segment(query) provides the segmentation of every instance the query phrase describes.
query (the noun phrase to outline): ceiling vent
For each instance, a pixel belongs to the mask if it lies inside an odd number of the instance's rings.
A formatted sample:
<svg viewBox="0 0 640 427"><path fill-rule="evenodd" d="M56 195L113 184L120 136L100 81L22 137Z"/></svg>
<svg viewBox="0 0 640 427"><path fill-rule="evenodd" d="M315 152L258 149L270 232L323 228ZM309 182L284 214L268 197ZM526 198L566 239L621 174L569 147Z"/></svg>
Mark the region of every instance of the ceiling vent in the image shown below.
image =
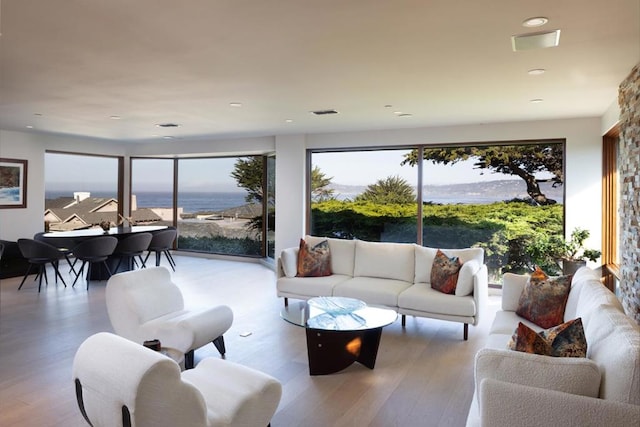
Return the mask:
<svg viewBox="0 0 640 427"><path fill-rule="evenodd" d="M312 114L317 115L327 115L338 114L338 111L334 109L329 109L327 110L321 110L311 111Z"/></svg>
<svg viewBox="0 0 640 427"><path fill-rule="evenodd" d="M559 44L560 30L554 30L552 31L531 33L512 36L512 47L514 52L542 48L557 47Z"/></svg>
<svg viewBox="0 0 640 427"><path fill-rule="evenodd" d="M156 125L157 127L168 128L176 128L180 126L179 124L171 123L161 123Z"/></svg>

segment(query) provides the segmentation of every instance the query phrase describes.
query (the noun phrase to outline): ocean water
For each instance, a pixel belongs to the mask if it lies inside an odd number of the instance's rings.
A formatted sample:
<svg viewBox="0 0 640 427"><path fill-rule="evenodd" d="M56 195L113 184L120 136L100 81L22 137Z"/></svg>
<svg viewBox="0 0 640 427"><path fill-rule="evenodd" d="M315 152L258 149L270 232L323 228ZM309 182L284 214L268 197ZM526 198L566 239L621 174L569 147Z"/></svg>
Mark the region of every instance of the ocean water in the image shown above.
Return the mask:
<svg viewBox="0 0 640 427"><path fill-rule="evenodd" d="M192 213L206 211L220 211L246 204L245 197L246 193L240 192L180 192L178 199L178 206L182 208L184 213ZM168 208L172 207L172 194L167 192L135 192L138 208ZM47 191L44 198L53 199L60 197L73 197L73 191ZM92 192L90 197L116 198L116 194L109 192Z"/></svg>

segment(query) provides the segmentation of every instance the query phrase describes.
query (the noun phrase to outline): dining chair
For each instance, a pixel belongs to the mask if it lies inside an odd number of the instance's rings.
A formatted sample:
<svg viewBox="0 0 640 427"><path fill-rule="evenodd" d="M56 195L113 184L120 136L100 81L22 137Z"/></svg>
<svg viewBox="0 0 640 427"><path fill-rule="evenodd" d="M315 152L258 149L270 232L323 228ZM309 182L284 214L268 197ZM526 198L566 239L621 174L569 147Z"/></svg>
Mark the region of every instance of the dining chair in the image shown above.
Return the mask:
<svg viewBox="0 0 640 427"><path fill-rule="evenodd" d="M33 239L39 241L45 242L52 246L56 247L63 255L66 261L70 268L71 271L75 276L76 272L74 267L76 260L71 261L72 252L72 248L76 245L76 241L71 238L59 237L49 238L43 237L47 232L39 232L35 233Z"/></svg>
<svg viewBox="0 0 640 427"><path fill-rule="evenodd" d="M146 267L142 255L149 247L152 237L152 233L144 233L136 233L124 238L120 239L113 253L113 257L118 257L118 262L113 273L117 273L124 260L126 263L126 270L134 270L134 266L137 265L136 258L137 257L141 264L141 269Z"/></svg>
<svg viewBox="0 0 640 427"><path fill-rule="evenodd" d="M175 262L170 252L173 247L173 243L177 235L177 231L174 227L170 227L164 230L158 231L152 233L153 236L148 248L148 252L144 260L145 264L151 253L154 252L156 260L155 266L160 266L161 255L164 254L174 272L175 270Z"/></svg>
<svg viewBox="0 0 640 427"><path fill-rule="evenodd" d="M83 241L74 247L73 253L78 260L82 261L81 267L77 272L72 286L75 286L75 283L82 274L86 265L88 264L86 280L88 290L93 265L98 264L103 266L110 277L112 273L106 261L113 253L118 243L118 239L111 236L99 236Z"/></svg>
<svg viewBox="0 0 640 427"><path fill-rule="evenodd" d="M31 272L33 266L37 266L38 270L35 280L39 279L38 292L41 292L42 277L44 276L46 285L48 281L46 270L46 265L51 264L54 269L56 282L59 277L66 288L66 284L59 270L59 262L64 256L57 248L47 243L31 239L21 238L16 242L23 257L28 260L29 264L18 290L22 288L26 279Z"/></svg>
<svg viewBox="0 0 640 427"><path fill-rule="evenodd" d="M80 345L73 360L72 373L78 407L87 424L94 427L131 426L245 427L266 427L277 410L282 394L282 385L277 379L263 372L232 362L215 358L206 358L194 369L181 373L178 364L167 356L121 337L107 332L100 332L89 337Z"/></svg>

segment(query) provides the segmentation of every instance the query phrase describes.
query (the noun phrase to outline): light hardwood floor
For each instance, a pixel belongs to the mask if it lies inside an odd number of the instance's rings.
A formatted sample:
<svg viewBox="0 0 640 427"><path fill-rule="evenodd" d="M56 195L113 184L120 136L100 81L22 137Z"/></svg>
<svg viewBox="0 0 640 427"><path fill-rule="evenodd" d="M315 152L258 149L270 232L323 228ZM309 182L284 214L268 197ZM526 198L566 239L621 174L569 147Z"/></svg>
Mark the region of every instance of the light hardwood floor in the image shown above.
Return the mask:
<svg viewBox="0 0 640 427"><path fill-rule="evenodd" d="M473 357L486 339L488 327L499 304L498 296L491 296L480 326L470 328L468 341L462 341L462 324L408 317L406 328L402 328L399 320L384 329L374 371L356 363L338 374L309 377L304 330L280 319L278 314L284 302L275 295L275 272L259 264L201 258L178 255L174 279L183 291L187 305L200 306L223 303L234 310L234 324L225 336L227 359L261 370L279 379L283 385L283 396L272 422L273 427L304 426L464 426L473 391ZM85 426L76 404L71 378L71 365L76 349L86 337L100 331L112 331L107 315L104 299L105 282L91 282L88 292L83 281L71 289L72 279L62 267L68 287L53 283L53 271L49 272L49 285L38 295L37 284L30 279L17 291L21 278L4 279L0 283L0 426ZM212 344L195 352L196 363L204 357L220 357ZM247 338L240 335L251 331Z"/></svg>

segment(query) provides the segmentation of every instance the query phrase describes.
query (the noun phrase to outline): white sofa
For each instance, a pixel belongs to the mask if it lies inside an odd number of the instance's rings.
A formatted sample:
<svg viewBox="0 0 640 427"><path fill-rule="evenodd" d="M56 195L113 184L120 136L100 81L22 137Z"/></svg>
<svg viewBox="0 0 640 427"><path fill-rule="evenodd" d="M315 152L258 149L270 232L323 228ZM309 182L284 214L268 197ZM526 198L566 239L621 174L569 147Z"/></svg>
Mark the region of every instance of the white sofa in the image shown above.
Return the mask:
<svg viewBox="0 0 640 427"><path fill-rule="evenodd" d="M324 240L328 241L331 258L331 275L322 277L296 277L297 267L298 247L284 249L278 259L277 277L277 295L285 298L285 306L289 298L305 300L316 296L339 296L356 298L364 301L368 304L392 308L402 315L402 324L405 325L406 315L410 315L464 323L464 340L468 338L468 325L477 325L488 296L488 277L483 248L441 249L447 256L458 256L463 263L459 276L456 294L445 294L431 288L430 283L431 268L437 249L406 243L385 243L306 236L305 241L312 246Z"/></svg>
<svg viewBox="0 0 640 427"><path fill-rule="evenodd" d="M497 312L485 347L475 355L475 391L467 421L467 426L532 426L551 425L574 426L640 426L640 327L626 315L614 294L604 287L590 268L584 266L574 275L564 314L564 322L581 317L587 343L587 358L554 357L507 350L508 343L519 321L537 331L543 329L515 314L520 295L529 278L523 275L505 274L503 280L502 310Z"/></svg>

